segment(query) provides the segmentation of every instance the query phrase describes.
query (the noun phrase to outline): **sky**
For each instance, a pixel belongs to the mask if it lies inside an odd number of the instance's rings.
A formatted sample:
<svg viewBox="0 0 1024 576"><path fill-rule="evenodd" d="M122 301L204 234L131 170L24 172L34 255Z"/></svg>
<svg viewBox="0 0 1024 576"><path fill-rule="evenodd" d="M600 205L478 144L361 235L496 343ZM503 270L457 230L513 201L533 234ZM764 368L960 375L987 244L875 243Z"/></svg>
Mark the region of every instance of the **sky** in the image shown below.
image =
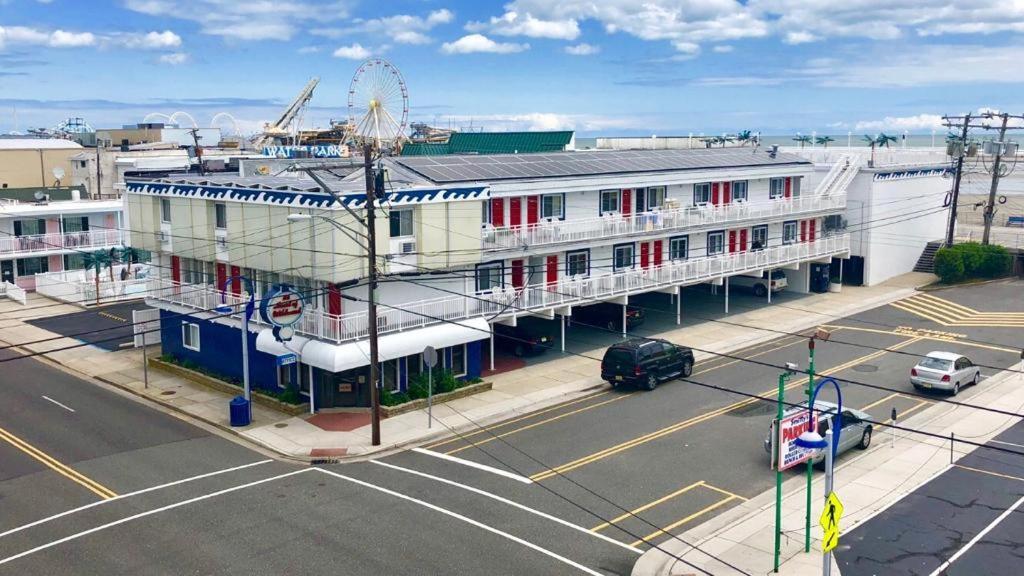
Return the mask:
<svg viewBox="0 0 1024 576"><path fill-rule="evenodd" d="M236 125L222 119L216 125L250 134L279 113L313 76L322 78L302 124L309 128L347 117L348 88L361 61L380 56L401 70L409 94L409 120L462 129L507 130L575 129L580 136L716 134L750 129L766 134L943 132L940 117L983 108L1023 112L1024 0L718 0L382 0L0 0L0 132L54 126L68 116L80 116L99 129L140 122L148 115L185 111L204 127L221 111L233 115Z"/></svg>

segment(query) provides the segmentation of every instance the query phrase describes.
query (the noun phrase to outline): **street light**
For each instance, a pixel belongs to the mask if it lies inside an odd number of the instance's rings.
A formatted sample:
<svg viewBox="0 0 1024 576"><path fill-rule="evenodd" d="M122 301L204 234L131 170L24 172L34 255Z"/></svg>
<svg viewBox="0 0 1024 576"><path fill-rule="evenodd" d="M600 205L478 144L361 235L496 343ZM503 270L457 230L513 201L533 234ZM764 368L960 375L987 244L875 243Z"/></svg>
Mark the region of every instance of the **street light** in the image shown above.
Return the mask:
<svg viewBox="0 0 1024 576"><path fill-rule="evenodd" d="M219 313L229 315L235 312L232 306L227 305L226 298L228 287L233 281L237 280L245 282L248 299L244 310L242 332L243 387L250 423L252 419L251 392L249 376L248 343L249 322L254 312L254 293L253 282L245 276L237 275L226 279L221 290L221 305L214 309Z"/></svg>
<svg viewBox="0 0 1024 576"><path fill-rule="evenodd" d="M779 570L781 546L781 511L782 489L781 448L777 441L772 440L776 447L776 496L775 519L774 559L773 570L776 574ZM784 414L784 404L785 384L786 380L799 371L799 367L796 363L786 362L786 372L780 373L778 380L777 409L776 429L771 433L777 438Z"/></svg>
<svg viewBox="0 0 1024 576"><path fill-rule="evenodd" d="M813 405L812 388L814 383L815 371L814 357L816 340L828 341L831 335L828 331L818 327L808 340L808 354L809 358L808 377L808 383L806 391L810 405ZM805 553L810 551L810 536L811 518L810 509L811 503L812 465L810 459L806 462L806 504L807 510L805 520Z"/></svg>

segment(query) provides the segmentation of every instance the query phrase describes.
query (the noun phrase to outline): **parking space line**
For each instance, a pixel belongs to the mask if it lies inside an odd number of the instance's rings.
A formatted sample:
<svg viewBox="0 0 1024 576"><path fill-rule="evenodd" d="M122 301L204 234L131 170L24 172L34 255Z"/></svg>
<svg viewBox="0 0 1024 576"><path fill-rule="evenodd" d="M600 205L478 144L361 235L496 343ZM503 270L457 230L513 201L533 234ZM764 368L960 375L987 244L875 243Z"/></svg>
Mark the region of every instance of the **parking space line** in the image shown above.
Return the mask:
<svg viewBox="0 0 1024 576"><path fill-rule="evenodd" d="M1017 447L1020 448L1024 448L1024 445L1016 443L1009 442L997 440L993 439L988 442L994 443Z"/></svg>
<svg viewBox="0 0 1024 576"><path fill-rule="evenodd" d="M316 468L305 468L276 476L247 483L189 499L126 517L58 539L0 560L1 565L88 535L142 518L229 493L280 479L311 471Z"/></svg>
<svg viewBox="0 0 1024 576"><path fill-rule="evenodd" d="M467 449L476 447L507 436L514 434L573 415L615 402L627 398L635 393L622 394L604 401L586 406L523 426L509 431L494 435L488 437L448 451L444 453L450 455Z"/></svg>
<svg viewBox="0 0 1024 576"><path fill-rule="evenodd" d="M615 518L591 528L591 532L596 532L630 517L640 513L705 484L705 481L698 481L675 491L658 499L623 514Z"/></svg>
<svg viewBox="0 0 1024 576"><path fill-rule="evenodd" d="M268 459L247 464L190 477L143 489L128 493L118 495L113 498L96 501L77 508L65 511L0 533L1 538L60 518L104 504L158 490L193 481L273 462L270 458Z"/></svg>
<svg viewBox="0 0 1024 576"><path fill-rule="evenodd" d="M460 464L469 467L485 471L517 481L526 484L533 484L532 480L518 474L472 461L429 450L424 448L416 447L411 451Z"/></svg>
<svg viewBox="0 0 1024 576"><path fill-rule="evenodd" d="M0 427L0 438L59 474L88 489L102 498L107 499L117 497L116 493L57 460Z"/></svg>
<svg viewBox="0 0 1024 576"><path fill-rule="evenodd" d="M918 403L899 414L900 417L904 417L911 412L915 411L925 406L933 404L933 402L929 400L925 400L921 399ZM901 396L905 398L911 398L906 396Z"/></svg>
<svg viewBox="0 0 1024 576"><path fill-rule="evenodd" d="M945 338L937 336L919 335L920 339L924 340L948 343L953 343L964 346L972 347L1019 354L1020 350L1011 348L968 341L964 341L954 338ZM823 326L835 330L847 330L900 336L901 335L908 335L905 333L901 334L895 330L888 331L884 330L832 324Z"/></svg>
<svg viewBox="0 0 1024 576"><path fill-rule="evenodd" d="M712 490L720 493L727 496L744 501L750 500L749 499L740 495L723 489L715 486L705 482L705 487Z"/></svg>
<svg viewBox="0 0 1024 576"><path fill-rule="evenodd" d="M973 547L979 541L1019 507L1024 501L1024 496L1021 496L1011 507L1007 509L992 522L976 535L964 546L929 575L930 576L937 576L942 573L954 562Z"/></svg>
<svg viewBox="0 0 1024 576"><path fill-rule="evenodd" d="M1024 478L1016 476L995 472L954 463L954 467L983 474L1024 482Z"/></svg>
<svg viewBox="0 0 1024 576"><path fill-rule="evenodd" d="M859 409L862 411L867 411L876 406L885 402L886 401L895 397L900 397L902 396L899 392L895 392L876 401L864 406Z"/></svg>
<svg viewBox="0 0 1024 576"><path fill-rule="evenodd" d="M497 501L557 523L572 529L598 538L607 542L639 554L643 551L601 534L597 534L587 529L562 519L489 492L441 477L377 460L370 460L374 464L382 466L457 487Z"/></svg>
<svg viewBox="0 0 1024 576"><path fill-rule="evenodd" d="M42 398L74 414L75 410L60 402L49 397L45 395L42 395Z"/></svg>
<svg viewBox="0 0 1024 576"><path fill-rule="evenodd" d="M679 527L695 519L736 499L735 497L729 496L721 500L653 532L629 545L635 547L641 544L650 544L650 540L663 534L669 536L673 536L669 531Z"/></svg>
<svg viewBox="0 0 1024 576"><path fill-rule="evenodd" d="M319 468L310 468L340 479L411 502L456 519L529 548L592 576L602 576L601 574L585 566L538 545L486 524L458 513L425 501L351 477L330 470Z"/></svg>
<svg viewBox="0 0 1024 576"><path fill-rule="evenodd" d="M529 478L534 481L541 481L603 459L629 449L646 443L724 414L760 401L759 398L749 398L723 407L706 412L669 426L577 459L567 463L533 475ZM890 351L898 349L919 341L922 337L912 337L885 350L881 350L851 360L834 367L820 371L819 374L833 374L864 362L881 356ZM788 384L785 388L790 389L805 386L804 382L798 380ZM774 388L761 392L758 396L774 395L778 389Z"/></svg>

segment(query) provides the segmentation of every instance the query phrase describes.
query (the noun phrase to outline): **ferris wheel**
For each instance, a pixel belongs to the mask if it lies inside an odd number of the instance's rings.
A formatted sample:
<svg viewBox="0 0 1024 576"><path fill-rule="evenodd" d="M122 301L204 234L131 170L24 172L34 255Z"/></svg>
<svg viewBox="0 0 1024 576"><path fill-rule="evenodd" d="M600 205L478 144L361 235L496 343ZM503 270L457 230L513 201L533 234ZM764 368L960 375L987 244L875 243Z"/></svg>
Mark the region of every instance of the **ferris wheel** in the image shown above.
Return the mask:
<svg viewBox="0 0 1024 576"><path fill-rule="evenodd" d="M372 144L379 150L394 148L406 137L408 117L408 90L399 70L386 60L375 58L366 61L357 69L351 81L348 95L349 129L353 140L363 144Z"/></svg>

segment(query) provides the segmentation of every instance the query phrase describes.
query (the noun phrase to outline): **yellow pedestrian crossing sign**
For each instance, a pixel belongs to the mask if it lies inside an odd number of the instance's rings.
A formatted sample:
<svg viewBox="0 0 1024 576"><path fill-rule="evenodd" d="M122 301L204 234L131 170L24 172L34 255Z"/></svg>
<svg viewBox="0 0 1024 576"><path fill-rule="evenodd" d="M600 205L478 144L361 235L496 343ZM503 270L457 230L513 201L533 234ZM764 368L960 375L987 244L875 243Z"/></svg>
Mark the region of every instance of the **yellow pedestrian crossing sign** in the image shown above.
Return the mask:
<svg viewBox="0 0 1024 576"><path fill-rule="evenodd" d="M820 524L823 529L823 533L822 548L823 552L829 552L837 546L840 534L839 523L844 510L842 503L834 492L830 492L827 498L821 515L819 519Z"/></svg>

